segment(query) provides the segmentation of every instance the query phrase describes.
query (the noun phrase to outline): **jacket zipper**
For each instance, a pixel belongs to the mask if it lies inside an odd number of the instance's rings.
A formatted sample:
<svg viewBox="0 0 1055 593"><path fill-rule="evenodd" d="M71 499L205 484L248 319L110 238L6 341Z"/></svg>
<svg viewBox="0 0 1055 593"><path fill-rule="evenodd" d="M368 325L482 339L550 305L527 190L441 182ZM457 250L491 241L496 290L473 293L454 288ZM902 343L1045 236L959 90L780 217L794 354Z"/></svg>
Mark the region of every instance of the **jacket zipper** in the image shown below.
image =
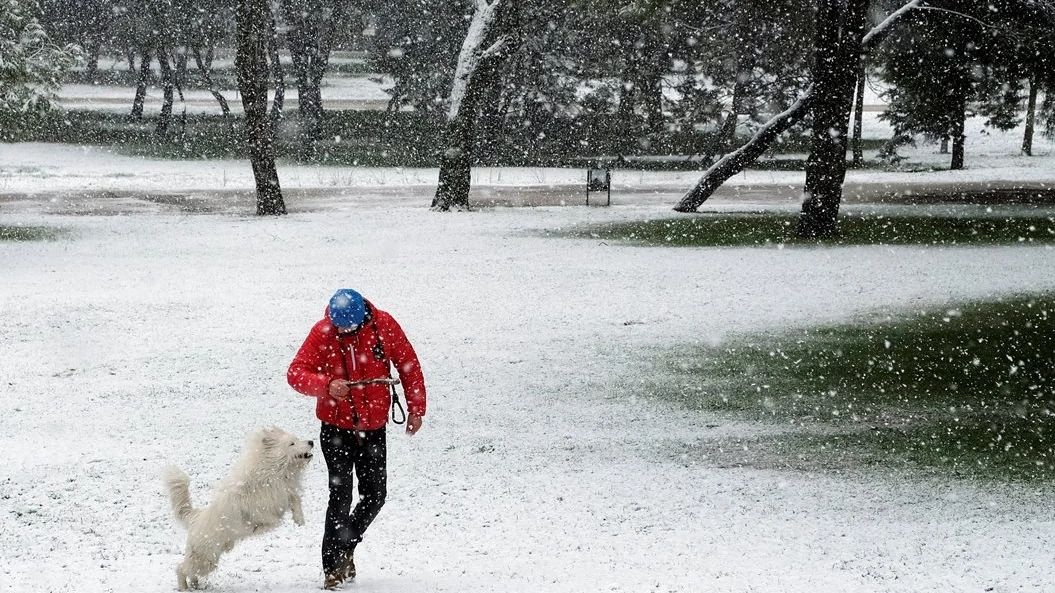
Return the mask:
<svg viewBox="0 0 1055 593"><path fill-rule="evenodd" d="M347 359L351 357L353 373L356 369L356 362L354 352L354 348L350 347L346 349L344 340L339 337L339 341L342 357L342 364L345 368L346 380L350 381L352 380L347 368ZM352 408L353 429L358 436L359 428L359 417L351 390L349 390L349 402Z"/></svg>

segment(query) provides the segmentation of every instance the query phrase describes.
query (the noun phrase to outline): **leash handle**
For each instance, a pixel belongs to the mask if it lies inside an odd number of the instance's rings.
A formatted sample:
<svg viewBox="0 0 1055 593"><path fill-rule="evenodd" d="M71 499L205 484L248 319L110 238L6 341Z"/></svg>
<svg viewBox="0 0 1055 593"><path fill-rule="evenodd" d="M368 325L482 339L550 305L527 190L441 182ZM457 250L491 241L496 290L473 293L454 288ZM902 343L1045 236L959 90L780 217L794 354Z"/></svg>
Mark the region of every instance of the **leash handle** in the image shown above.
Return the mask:
<svg viewBox="0 0 1055 593"><path fill-rule="evenodd" d="M382 378L378 379L370 379L351 381L346 380L345 383L348 387L361 387L374 384L385 384L394 386L401 381L397 378Z"/></svg>
<svg viewBox="0 0 1055 593"><path fill-rule="evenodd" d="M392 422L397 425L405 424L407 417L406 413L401 404L394 384L390 384L392 400L391 412ZM397 409L401 418L397 420Z"/></svg>

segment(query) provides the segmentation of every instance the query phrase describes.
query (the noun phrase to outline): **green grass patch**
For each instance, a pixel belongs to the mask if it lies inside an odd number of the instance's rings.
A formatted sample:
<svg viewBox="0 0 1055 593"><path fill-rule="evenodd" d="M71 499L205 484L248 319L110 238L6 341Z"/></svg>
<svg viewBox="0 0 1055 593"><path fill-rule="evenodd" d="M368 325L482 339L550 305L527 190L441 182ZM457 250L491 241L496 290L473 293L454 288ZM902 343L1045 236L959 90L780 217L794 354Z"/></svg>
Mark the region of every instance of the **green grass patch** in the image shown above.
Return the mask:
<svg viewBox="0 0 1055 593"><path fill-rule="evenodd" d="M974 303L947 309L769 335L740 336L720 346L692 348L674 353L668 364L675 383L666 393L684 405L795 425L802 429L769 439L768 447L790 451L788 459L807 452L815 457L850 456L865 463L884 464L907 462L919 467L968 475L1050 480L1055 477L1055 295L986 303Z"/></svg>
<svg viewBox="0 0 1055 593"><path fill-rule="evenodd" d="M836 236L821 241L826 244L843 245L963 245L1013 243L1055 243L1055 216L1034 215L996 216L959 216L920 214L842 213L839 218ZM604 224L573 231L573 235L650 246L695 247L813 245L820 241L796 237L795 232L799 217L797 213L743 213L733 214L705 213L662 219Z"/></svg>
<svg viewBox="0 0 1055 593"><path fill-rule="evenodd" d="M55 227L35 226L0 225L0 241L26 242L27 241L50 241L57 240L65 234L64 230Z"/></svg>

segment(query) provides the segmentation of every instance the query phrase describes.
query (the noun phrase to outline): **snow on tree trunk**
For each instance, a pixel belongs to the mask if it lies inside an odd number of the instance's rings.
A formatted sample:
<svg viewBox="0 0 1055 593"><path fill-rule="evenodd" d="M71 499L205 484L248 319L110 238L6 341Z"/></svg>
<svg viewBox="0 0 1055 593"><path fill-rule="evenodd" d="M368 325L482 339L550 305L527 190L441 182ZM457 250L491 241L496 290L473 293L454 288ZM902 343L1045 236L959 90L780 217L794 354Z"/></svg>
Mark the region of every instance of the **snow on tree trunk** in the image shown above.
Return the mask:
<svg viewBox="0 0 1055 593"><path fill-rule="evenodd" d="M501 0L477 0L476 8L458 58L450 95L450 102L446 119L447 127L446 147L442 156L437 189L431 207L438 211L469 208L468 197L471 184L471 164L475 114L480 100L486 90L484 83L487 77L481 75L480 69L495 66L489 63L497 58L506 40L502 37L488 48L484 47L488 38L493 36Z"/></svg>
<svg viewBox="0 0 1055 593"><path fill-rule="evenodd" d="M256 185L257 215L285 215L286 211L280 188L273 148L273 128L270 123L267 110L269 68L268 55L272 33L270 9L266 0L244 0L238 4L236 13L237 43L236 66L245 117L248 150Z"/></svg>
<svg viewBox="0 0 1055 593"><path fill-rule="evenodd" d="M860 168L863 164L863 152L862 139L863 131L864 93L866 85L866 74L864 64L864 60L861 60L859 66L857 74L857 85L855 96L852 139L853 167Z"/></svg>

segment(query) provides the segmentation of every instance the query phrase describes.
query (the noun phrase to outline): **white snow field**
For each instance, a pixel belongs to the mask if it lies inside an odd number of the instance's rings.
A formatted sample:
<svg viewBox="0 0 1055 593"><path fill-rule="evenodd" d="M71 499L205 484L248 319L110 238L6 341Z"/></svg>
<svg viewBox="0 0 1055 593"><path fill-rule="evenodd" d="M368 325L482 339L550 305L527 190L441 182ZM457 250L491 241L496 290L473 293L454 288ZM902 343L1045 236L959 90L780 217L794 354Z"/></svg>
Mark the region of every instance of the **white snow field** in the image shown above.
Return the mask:
<svg viewBox="0 0 1055 593"><path fill-rule="evenodd" d="M533 192L555 205L443 214L428 211L436 170L280 167L291 214L274 219L252 216L250 171L247 162L167 162L118 156L96 148L0 144L0 225L57 225L68 232L55 241L0 243L0 592L172 592L184 536L171 517L158 472L169 461L187 469L198 504L235 461L250 430L276 423L306 438L318 438L313 402L286 386L285 368L334 289L354 286L399 320L421 357L429 390L429 409L421 434L389 433L389 500L357 553L360 577L343 589L365 593L616 592L1039 592L1054 591L1055 507L1050 486L1002 485L847 468L797 472L723 464L685 453L705 444L779 429L680 408L653 394L649 363L662 349L682 343L718 343L732 332L769 330L977 298L1055 290L1054 250L1046 246L661 249L544 236L537 232L602 221L673 215L670 209L696 174L617 172L611 209L578 206L584 171L491 169L476 171L475 200L508 203ZM207 582L210 592L317 591L322 582L319 553L326 495L325 467L319 454L305 475L305 528L287 522L274 532L238 544ZM709 209L797 208L801 173L747 172L704 206ZM1046 141L1031 160L1006 150L968 152L967 179L991 182L1055 182L1055 160ZM851 172L849 184L937 186L961 178L949 173L905 173Z"/></svg>

